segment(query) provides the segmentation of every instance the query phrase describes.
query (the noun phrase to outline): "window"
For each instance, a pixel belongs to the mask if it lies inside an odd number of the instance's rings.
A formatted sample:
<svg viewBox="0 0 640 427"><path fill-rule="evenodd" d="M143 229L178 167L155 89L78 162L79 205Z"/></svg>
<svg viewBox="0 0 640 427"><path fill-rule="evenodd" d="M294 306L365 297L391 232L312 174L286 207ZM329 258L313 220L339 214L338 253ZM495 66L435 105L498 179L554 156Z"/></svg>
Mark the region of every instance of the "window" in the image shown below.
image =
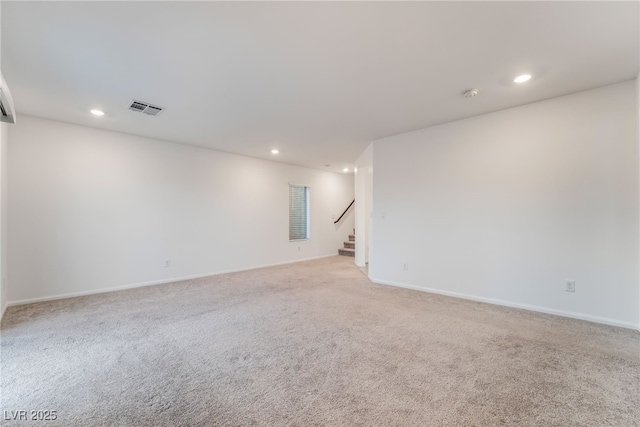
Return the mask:
<svg viewBox="0 0 640 427"><path fill-rule="evenodd" d="M289 184L289 241L301 240L305 240L309 239L309 186L293 185Z"/></svg>

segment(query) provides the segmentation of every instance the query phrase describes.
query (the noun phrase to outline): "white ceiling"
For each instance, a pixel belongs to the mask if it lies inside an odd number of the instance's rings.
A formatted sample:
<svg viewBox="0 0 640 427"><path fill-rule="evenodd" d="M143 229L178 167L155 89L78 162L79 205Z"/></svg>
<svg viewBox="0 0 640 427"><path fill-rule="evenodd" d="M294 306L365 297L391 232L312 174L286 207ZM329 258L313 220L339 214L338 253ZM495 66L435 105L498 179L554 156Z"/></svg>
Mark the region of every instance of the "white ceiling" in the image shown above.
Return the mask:
<svg viewBox="0 0 640 427"><path fill-rule="evenodd" d="M321 169L339 170L351 164L372 140L437 124L634 78L639 70L639 2L279 2L2 2L2 70L11 89L18 112L67 122L206 147L256 157L275 159L268 151L277 146L282 152L275 160ZM159 117L152 117L126 110L132 98L167 108ZM522 72L531 72L535 78L522 86L512 83L513 77ZM460 92L471 87L481 90L478 98L464 99ZM90 108L103 108L107 115L98 119L87 113Z"/></svg>

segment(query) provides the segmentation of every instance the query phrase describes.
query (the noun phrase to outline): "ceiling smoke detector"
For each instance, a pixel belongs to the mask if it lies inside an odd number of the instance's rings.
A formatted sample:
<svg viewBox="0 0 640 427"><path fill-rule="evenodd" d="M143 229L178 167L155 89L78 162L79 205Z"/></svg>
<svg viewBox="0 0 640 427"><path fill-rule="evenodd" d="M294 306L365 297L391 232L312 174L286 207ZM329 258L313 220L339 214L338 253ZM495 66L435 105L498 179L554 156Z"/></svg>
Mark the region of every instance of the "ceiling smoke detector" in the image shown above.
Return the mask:
<svg viewBox="0 0 640 427"><path fill-rule="evenodd" d="M464 98L472 98L477 96L479 92L478 89L471 89L464 92L463 93Z"/></svg>
<svg viewBox="0 0 640 427"><path fill-rule="evenodd" d="M133 111L140 112L148 115L155 116L159 115L164 109L164 108L147 103L135 100L133 100L130 104L128 108Z"/></svg>

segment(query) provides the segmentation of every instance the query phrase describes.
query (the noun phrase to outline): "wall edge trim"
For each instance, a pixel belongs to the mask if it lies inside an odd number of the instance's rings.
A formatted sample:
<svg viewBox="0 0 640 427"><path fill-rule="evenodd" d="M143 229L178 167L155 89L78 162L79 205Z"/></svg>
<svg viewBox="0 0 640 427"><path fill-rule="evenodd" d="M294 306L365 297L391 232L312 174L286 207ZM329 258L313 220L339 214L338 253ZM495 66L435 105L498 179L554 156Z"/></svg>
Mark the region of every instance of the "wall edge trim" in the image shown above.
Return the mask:
<svg viewBox="0 0 640 427"><path fill-rule="evenodd" d="M403 288L458 298L479 302L508 307L522 309L530 311L554 315L602 324L636 330L640 331L640 324L597 316L554 309L493 298L488 298L462 293L446 291L430 288L396 282L377 279L370 276L371 281L378 284Z"/></svg>
<svg viewBox="0 0 640 427"><path fill-rule="evenodd" d="M12 301L7 301L5 308L12 306L17 306L49 301L99 294L125 290L171 283L201 278L265 268L285 265L326 258L340 255L334 254L324 255L294 260L248 267L193 275L176 277L165 279L134 283L115 287L103 288L95 290L74 292Z"/></svg>

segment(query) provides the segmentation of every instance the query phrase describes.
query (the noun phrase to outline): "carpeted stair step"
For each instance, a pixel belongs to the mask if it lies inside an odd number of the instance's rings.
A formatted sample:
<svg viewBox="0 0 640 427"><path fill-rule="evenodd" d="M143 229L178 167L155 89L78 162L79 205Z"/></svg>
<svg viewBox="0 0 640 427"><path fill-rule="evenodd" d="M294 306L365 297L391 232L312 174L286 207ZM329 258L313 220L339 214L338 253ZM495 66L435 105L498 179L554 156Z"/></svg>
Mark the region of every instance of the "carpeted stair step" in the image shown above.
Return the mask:
<svg viewBox="0 0 640 427"><path fill-rule="evenodd" d="M348 239L348 241L343 242L343 244L344 248L339 249L339 255L346 256L355 257L355 228L353 234L349 234Z"/></svg>
<svg viewBox="0 0 640 427"><path fill-rule="evenodd" d="M339 255L346 256L355 257L355 249L345 248L340 248L339 251Z"/></svg>

